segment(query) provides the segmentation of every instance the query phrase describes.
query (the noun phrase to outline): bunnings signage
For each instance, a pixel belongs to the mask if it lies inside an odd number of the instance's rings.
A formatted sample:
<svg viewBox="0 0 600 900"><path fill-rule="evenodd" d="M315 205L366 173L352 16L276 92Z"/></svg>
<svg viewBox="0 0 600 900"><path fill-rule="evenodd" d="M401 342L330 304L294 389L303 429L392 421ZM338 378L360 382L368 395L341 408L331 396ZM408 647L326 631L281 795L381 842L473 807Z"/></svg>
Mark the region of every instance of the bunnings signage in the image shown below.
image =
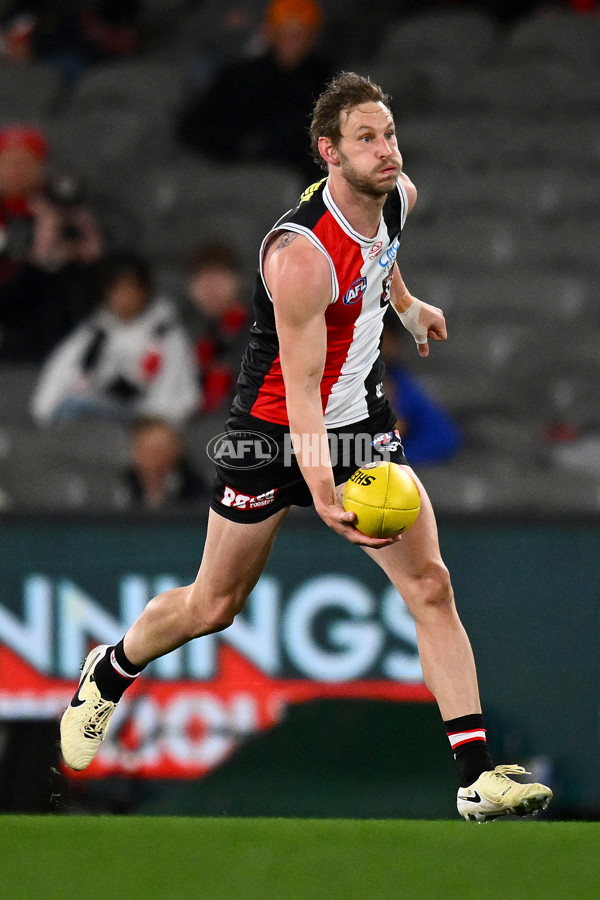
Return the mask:
<svg viewBox="0 0 600 900"><path fill-rule="evenodd" d="M278 573L277 556L250 596L246 609L226 631L196 640L152 664L119 704L107 740L83 778L122 773L161 777L198 777L217 765L254 731L271 727L283 717L288 705L318 698L370 698L394 701L428 701L432 699L422 680L414 624L399 594L388 584L376 589L363 577L337 570L332 562L327 571L300 575L288 561L285 577ZM36 718L59 717L75 689L82 661L92 644L116 642L154 594L189 581L183 573L151 572L152 548L147 546L146 570L124 571L107 543L105 559L99 561L98 549L87 568L79 552L53 561L50 572L40 566L11 581L18 591L0 599L0 718ZM93 572L101 561L102 577L96 579ZM69 537L75 551L78 542L75 533ZM107 581L117 586L112 596Z"/></svg>

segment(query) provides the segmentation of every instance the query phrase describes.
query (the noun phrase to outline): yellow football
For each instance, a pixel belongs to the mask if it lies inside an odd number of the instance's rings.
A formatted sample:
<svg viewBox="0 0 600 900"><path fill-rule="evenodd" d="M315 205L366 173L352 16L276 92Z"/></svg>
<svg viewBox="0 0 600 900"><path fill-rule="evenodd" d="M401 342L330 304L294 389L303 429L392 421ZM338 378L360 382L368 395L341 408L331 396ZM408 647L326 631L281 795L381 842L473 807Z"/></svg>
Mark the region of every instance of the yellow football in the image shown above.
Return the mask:
<svg viewBox="0 0 600 900"><path fill-rule="evenodd" d="M420 512L420 494L417 486L407 469L387 460L368 464L356 470L346 483L343 493L343 505L345 509L356 514L356 526L362 533L374 537L390 537L401 533L413 524Z"/></svg>

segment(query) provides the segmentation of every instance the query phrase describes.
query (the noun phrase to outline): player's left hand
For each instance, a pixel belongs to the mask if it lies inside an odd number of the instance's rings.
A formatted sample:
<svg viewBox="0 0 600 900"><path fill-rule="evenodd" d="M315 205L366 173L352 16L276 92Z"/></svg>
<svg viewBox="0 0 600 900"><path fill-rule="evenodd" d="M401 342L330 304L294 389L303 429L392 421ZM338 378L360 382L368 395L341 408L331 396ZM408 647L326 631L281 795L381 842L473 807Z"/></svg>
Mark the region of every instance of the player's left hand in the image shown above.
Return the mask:
<svg viewBox="0 0 600 900"><path fill-rule="evenodd" d="M447 339L447 329L444 315L441 309L425 303L422 304L419 314L419 326L427 333L427 340L423 343L417 343L417 349L420 356L424 358L429 355L429 347L428 340L443 341Z"/></svg>
<svg viewBox="0 0 600 900"><path fill-rule="evenodd" d="M429 304L423 302L413 296L411 305L405 311L398 314L404 326L413 336L417 344L418 353L422 357L427 357L429 353L428 340L442 341L447 339L447 332L445 318L442 310Z"/></svg>

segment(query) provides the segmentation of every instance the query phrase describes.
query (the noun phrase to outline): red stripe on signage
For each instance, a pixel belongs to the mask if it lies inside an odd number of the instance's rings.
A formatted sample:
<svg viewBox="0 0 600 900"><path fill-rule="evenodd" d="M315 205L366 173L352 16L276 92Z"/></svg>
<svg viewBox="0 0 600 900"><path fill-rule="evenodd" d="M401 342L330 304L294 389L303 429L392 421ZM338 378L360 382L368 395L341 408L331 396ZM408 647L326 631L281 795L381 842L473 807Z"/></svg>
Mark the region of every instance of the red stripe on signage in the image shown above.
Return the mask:
<svg viewBox="0 0 600 900"><path fill-rule="evenodd" d="M288 705L320 699L365 699L398 702L435 702L424 682L399 682L382 678L329 683L303 678L270 677L262 672L232 648L221 645L218 656L218 673L214 678L202 682L186 678L174 682L142 677L126 693L120 705L121 723L109 735L89 768L78 774L64 767L64 773L72 778L81 780L117 775L158 778L196 778L202 776L238 747L249 731L261 731L271 728L281 720ZM77 678L66 680L39 672L7 647L0 647L0 703L20 711L18 718L49 716L59 718L77 687ZM231 730L231 739L224 739L221 753L205 752L216 710L218 727L228 724Z"/></svg>

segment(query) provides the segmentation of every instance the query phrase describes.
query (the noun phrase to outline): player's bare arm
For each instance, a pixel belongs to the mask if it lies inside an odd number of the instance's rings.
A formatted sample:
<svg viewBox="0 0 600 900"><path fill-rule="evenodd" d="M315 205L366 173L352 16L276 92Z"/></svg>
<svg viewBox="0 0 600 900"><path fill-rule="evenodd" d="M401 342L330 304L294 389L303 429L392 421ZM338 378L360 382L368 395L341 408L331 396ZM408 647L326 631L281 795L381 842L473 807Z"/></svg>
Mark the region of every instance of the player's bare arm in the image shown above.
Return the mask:
<svg viewBox="0 0 600 900"><path fill-rule="evenodd" d="M421 301L414 297L405 285L397 264L395 264L391 289L391 303L404 325L415 338L420 356L425 357L429 354L428 339L437 340L445 340L447 336L443 312L439 309ZM397 178L402 185L407 197L408 206L407 213L411 212L417 201L417 189L403 170ZM416 304L409 313L409 310L416 300Z"/></svg>
<svg viewBox="0 0 600 900"><path fill-rule="evenodd" d="M396 263L393 273L390 302L405 327L413 336L416 342L419 355L424 358L428 356L429 350L428 340L443 341L447 339L447 332L445 318L442 310L419 300L412 295L406 286Z"/></svg>
<svg viewBox="0 0 600 900"><path fill-rule="evenodd" d="M286 233L275 237L266 253L264 267L266 281L273 300L290 429L299 466L311 492L317 512L328 526L352 542L374 548L386 546L396 539L369 538L357 531L354 525L355 516L342 508L339 502L328 452L321 396L321 385L326 355L326 332L325 313L332 296L331 272L326 258L304 236ZM311 456L310 445L319 448L319 452ZM303 435L310 436L310 441L302 440Z"/></svg>

